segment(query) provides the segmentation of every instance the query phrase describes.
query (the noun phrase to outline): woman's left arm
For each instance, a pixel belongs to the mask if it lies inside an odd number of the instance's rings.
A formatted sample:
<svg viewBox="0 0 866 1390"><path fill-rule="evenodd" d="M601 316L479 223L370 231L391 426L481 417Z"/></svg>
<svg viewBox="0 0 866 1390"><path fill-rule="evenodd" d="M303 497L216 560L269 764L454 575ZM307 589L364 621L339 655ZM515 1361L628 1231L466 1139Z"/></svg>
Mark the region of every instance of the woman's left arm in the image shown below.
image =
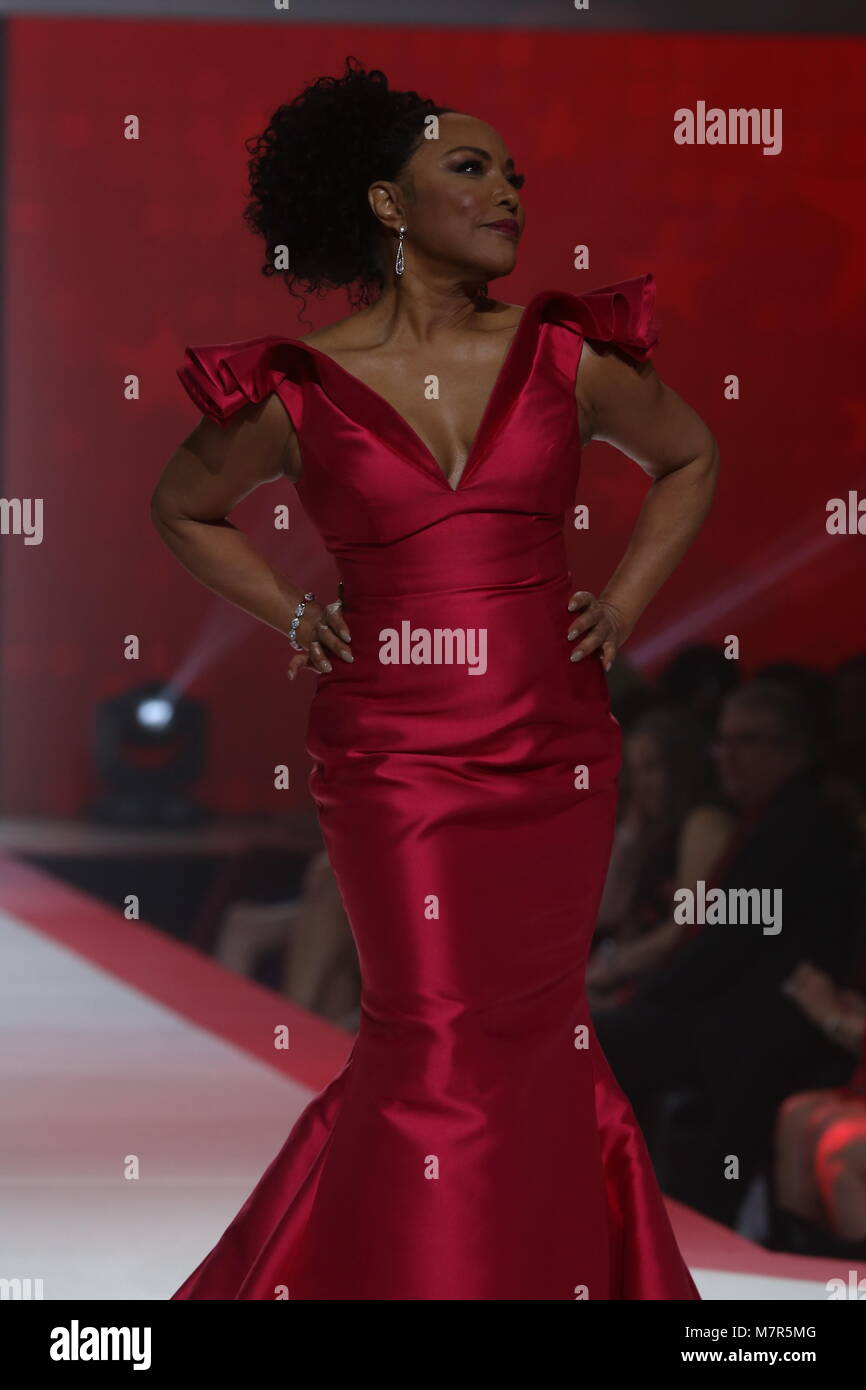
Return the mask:
<svg viewBox="0 0 866 1390"><path fill-rule="evenodd" d="M598 599L582 590L571 597L568 610L581 613L568 630L570 641L580 637L571 656L575 661L599 647L607 670L618 648L623 644L650 600L675 569L698 532L709 510L719 469L719 446L705 422L686 402L660 380L650 362L636 364L623 358L615 349L597 353L587 341L583 346L575 390L584 444L594 439L607 441L637 463L653 479L622 559Z"/></svg>

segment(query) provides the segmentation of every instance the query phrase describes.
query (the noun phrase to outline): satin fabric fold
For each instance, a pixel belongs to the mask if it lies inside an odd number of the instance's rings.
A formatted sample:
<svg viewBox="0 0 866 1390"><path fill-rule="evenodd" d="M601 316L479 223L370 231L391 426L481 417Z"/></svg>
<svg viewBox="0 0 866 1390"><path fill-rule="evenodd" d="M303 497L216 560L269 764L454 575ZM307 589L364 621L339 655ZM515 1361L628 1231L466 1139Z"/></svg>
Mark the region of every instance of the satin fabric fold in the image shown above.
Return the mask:
<svg viewBox="0 0 866 1390"><path fill-rule="evenodd" d="M337 1079L309 1104L228 1230L175 1294L175 1299L518 1300L697 1299L697 1289L679 1253L642 1136L592 1030L583 978L613 834L621 745L599 656L571 663L567 601L577 584L567 565L562 526L573 504L581 457L575 381L584 339L615 345L638 362L648 359L657 341L653 277L649 275L579 296L544 290L524 310L460 480L453 488L421 438L385 399L315 348L281 337L188 349L180 380L206 415L224 425L241 405L277 391L297 430L304 468L297 493L338 564L355 661L318 678L309 721L310 789L355 939L362 975L361 1022L349 1059Z"/></svg>

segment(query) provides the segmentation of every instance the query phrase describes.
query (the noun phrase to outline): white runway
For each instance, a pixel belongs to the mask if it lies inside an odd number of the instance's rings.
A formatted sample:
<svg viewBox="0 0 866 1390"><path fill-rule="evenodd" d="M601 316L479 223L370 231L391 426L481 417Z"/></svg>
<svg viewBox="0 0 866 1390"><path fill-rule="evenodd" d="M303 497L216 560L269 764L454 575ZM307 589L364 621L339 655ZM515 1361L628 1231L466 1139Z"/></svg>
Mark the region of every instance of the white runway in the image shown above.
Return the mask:
<svg viewBox="0 0 866 1390"><path fill-rule="evenodd" d="M339 1069L351 1045L351 1037L286 1005L276 994L244 981L156 930L131 922L48 875L0 855L0 984L2 1127L0 1138L0 1278L41 1280L44 1299L167 1299L215 1242L278 1150L303 1106ZM829 1278L849 1279L849 1270L835 1261L774 1255L675 1203L669 1204L677 1236L704 1300L826 1300ZM274 1051L274 1029L284 1023L290 1028L290 1051Z"/></svg>

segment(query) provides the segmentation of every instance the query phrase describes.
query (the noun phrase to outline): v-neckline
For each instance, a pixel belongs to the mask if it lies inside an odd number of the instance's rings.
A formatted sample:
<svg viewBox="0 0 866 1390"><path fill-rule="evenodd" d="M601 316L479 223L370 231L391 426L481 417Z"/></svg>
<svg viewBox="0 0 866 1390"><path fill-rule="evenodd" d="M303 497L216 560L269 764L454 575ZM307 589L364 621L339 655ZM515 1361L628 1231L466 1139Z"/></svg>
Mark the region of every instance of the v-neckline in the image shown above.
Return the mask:
<svg viewBox="0 0 866 1390"><path fill-rule="evenodd" d="M456 484L452 483L432 451L409 421L378 391L346 368L334 358L311 344L295 338L286 341L312 354L326 364L365 396L373 400L404 433L428 468L432 469L441 483L454 495L459 491L482 450L496 418L499 400L518 357L518 348L524 338L528 322L535 314L538 304L549 292L541 291L529 299L515 327L514 333L498 369L474 437L469 447L463 467Z"/></svg>

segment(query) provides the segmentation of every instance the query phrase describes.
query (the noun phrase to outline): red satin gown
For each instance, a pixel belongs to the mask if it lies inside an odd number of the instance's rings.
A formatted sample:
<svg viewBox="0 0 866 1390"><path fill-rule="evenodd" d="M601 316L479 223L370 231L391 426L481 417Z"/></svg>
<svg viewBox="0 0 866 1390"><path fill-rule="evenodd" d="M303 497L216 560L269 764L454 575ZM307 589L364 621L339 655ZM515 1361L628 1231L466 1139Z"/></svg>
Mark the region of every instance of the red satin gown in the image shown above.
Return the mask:
<svg viewBox="0 0 866 1390"><path fill-rule="evenodd" d="M611 847L621 750L600 657L570 662L568 597L586 581L569 576L562 527L573 509L581 452L574 382L584 340L614 344L640 362L655 346L653 275L581 295L542 291L525 307L456 488L410 425L380 395L319 350L280 336L188 349L178 376L200 410L217 422L276 391L299 437L303 468L297 494L339 566L355 664L334 660L332 674L317 676L309 726L310 788L359 954L362 982L361 1024L345 1066L304 1111L236 1218L173 1299L452 1300L698 1299L699 1294L677 1247L641 1132L595 1038L584 988L584 971ZM379 658L389 629L398 635L391 663Z"/></svg>

